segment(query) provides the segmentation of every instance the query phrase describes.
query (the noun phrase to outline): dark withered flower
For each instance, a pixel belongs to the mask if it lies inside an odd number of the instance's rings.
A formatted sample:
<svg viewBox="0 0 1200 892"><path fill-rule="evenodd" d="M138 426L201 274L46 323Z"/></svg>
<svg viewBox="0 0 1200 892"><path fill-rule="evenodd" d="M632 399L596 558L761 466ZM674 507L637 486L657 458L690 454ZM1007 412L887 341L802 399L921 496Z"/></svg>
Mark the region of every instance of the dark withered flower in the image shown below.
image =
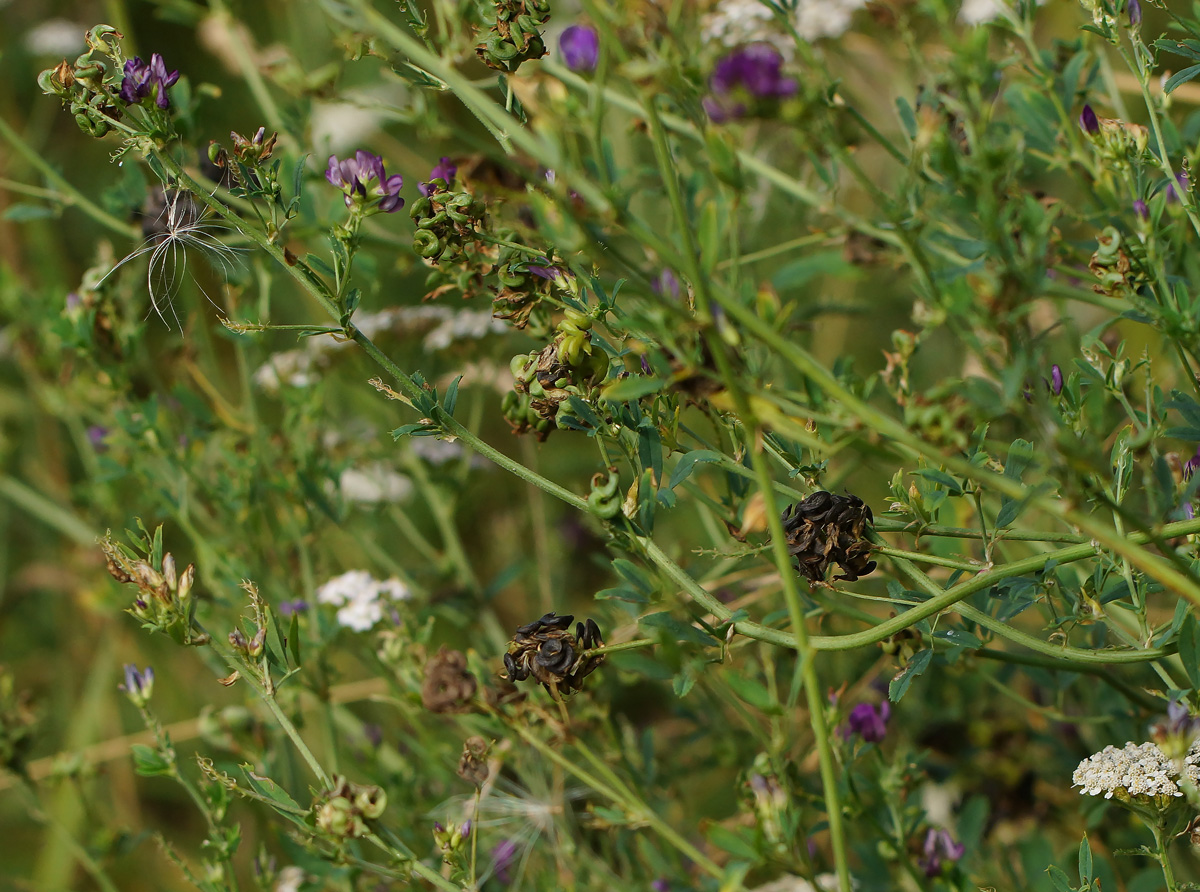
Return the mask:
<svg viewBox="0 0 1200 892"><path fill-rule="evenodd" d="M873 523L873 513L858 496L844 496L820 490L784 511L782 520L789 550L800 573L813 582L823 581L830 564L837 562L844 572L834 578L852 582L872 572L878 565L869 559L871 546L865 535L867 526Z"/></svg>
<svg viewBox="0 0 1200 892"><path fill-rule="evenodd" d="M570 615L559 616L552 612L517 629L504 657L507 678L511 681L524 681L531 676L549 691L556 689L564 693L572 693L580 689L584 678L598 667L604 660L604 654L584 655L585 651L604 646L599 628L593 620L577 624L574 634L569 630L574 617Z"/></svg>
<svg viewBox="0 0 1200 892"><path fill-rule="evenodd" d="M487 761L488 743L482 736L472 736L465 741L457 771L458 776L477 786L482 786L488 779L490 771Z"/></svg>
<svg viewBox="0 0 1200 892"><path fill-rule="evenodd" d="M462 712L469 708L477 687L475 678L467 669L467 657L461 652L443 647L425 663L425 676L421 690L422 702L426 709L436 713L447 713Z"/></svg>

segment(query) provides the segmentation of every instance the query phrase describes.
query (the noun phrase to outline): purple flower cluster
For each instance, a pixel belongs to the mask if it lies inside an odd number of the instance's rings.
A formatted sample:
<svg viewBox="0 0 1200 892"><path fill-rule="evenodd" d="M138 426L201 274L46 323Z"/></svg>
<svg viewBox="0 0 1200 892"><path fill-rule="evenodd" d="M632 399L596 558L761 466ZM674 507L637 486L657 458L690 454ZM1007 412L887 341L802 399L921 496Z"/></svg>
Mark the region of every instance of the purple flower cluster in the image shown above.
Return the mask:
<svg viewBox="0 0 1200 892"><path fill-rule="evenodd" d="M387 213L393 213L404 207L404 199L399 195L404 180L400 174L387 176L381 157L359 150L352 159L339 160L336 155L330 155L326 177L329 183L338 188L344 193L347 208L372 201L372 208Z"/></svg>
<svg viewBox="0 0 1200 892"><path fill-rule="evenodd" d="M178 70L168 72L162 57L159 53L153 53L148 63L137 57L125 62L123 70L124 77L119 92L121 99L130 104L140 104L144 99L153 98L160 109L169 109L168 88L176 83L180 76Z"/></svg>
<svg viewBox="0 0 1200 892"><path fill-rule="evenodd" d="M949 830L929 828L923 846L923 853L919 863L928 878L936 877L941 874L944 861L956 861L962 858L965 850L963 844L954 842Z"/></svg>
<svg viewBox="0 0 1200 892"><path fill-rule="evenodd" d="M428 197L432 191L431 186L434 179L442 179L448 187L455 179L458 168L449 157L443 156L431 170L427 182L418 184L418 192L423 196Z"/></svg>
<svg viewBox="0 0 1200 892"><path fill-rule="evenodd" d="M740 91L754 100L780 100L794 95L798 89L797 80L782 76L783 57L775 47L764 43L756 43L738 49L719 60L710 78L709 84L712 94L703 100L704 108L714 122L720 123L729 119L743 117L748 113L747 105L737 98Z"/></svg>
<svg viewBox="0 0 1200 892"><path fill-rule="evenodd" d="M851 736L857 734L866 742L881 742L886 735L887 721L890 715L890 704L885 700L878 709L867 703L859 703L850 712L847 725L842 728L842 736L847 739Z"/></svg>

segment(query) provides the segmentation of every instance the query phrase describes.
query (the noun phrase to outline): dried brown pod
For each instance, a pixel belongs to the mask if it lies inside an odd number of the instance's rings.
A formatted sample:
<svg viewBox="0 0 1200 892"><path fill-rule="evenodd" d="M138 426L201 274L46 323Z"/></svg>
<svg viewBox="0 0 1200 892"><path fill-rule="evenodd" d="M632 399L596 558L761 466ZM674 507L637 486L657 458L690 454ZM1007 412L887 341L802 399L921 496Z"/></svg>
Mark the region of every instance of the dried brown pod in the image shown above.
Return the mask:
<svg viewBox="0 0 1200 892"><path fill-rule="evenodd" d="M422 702L426 709L436 713L451 713L467 711L478 687L475 678L467 669L467 658L461 651L447 649L444 645L425 665L425 676L421 690Z"/></svg>
<svg viewBox="0 0 1200 892"><path fill-rule="evenodd" d="M577 624L573 635L569 628L575 617L569 615L559 616L552 612L517 629L503 660L509 681L522 681L532 677L549 691L554 689L569 694L581 689L584 678L598 667L604 660L604 654L583 655L586 651L604 645L599 628L593 620Z"/></svg>
<svg viewBox="0 0 1200 892"><path fill-rule="evenodd" d="M489 748L489 743L481 736L472 736L465 741L457 771L458 776L477 786L481 786L487 781L490 771L487 761L487 755Z"/></svg>
<svg viewBox="0 0 1200 892"><path fill-rule="evenodd" d="M877 564L869 559L871 544L865 537L867 526L873 523L872 511L859 497L851 495L844 496L822 491L818 491L784 511L782 516L789 552L795 560L798 571L812 582L824 581L829 566L836 561L844 571L834 579L853 581L872 572Z"/></svg>

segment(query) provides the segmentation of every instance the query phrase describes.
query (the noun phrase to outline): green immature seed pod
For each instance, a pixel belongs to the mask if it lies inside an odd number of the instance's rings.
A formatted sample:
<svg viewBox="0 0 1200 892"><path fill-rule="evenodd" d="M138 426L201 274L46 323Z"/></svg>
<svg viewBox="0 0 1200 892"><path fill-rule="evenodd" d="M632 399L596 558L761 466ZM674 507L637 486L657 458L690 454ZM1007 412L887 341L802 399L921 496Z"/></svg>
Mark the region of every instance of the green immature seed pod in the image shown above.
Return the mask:
<svg viewBox="0 0 1200 892"><path fill-rule="evenodd" d="M414 233L413 244L414 250L419 256L430 259L440 257L445 250L445 242L430 230L418 228Z"/></svg>

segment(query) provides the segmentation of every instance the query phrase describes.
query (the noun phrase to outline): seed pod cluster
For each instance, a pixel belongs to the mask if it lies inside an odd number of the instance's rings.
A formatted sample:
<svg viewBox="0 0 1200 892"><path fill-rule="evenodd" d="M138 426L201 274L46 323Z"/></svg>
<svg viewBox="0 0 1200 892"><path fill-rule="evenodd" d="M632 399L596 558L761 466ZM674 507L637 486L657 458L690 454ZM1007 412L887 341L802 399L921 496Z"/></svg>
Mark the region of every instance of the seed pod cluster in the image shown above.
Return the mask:
<svg viewBox="0 0 1200 892"><path fill-rule="evenodd" d="M461 651L447 649L444 645L425 665L425 676L421 690L422 702L426 709L436 713L457 713L469 709L477 688L476 679L467 669L467 658Z"/></svg>
<svg viewBox="0 0 1200 892"><path fill-rule="evenodd" d="M864 535L868 524L873 524L872 512L861 499L853 495L844 496L819 490L783 512L782 519L789 550L800 573L812 582L823 581L830 563L837 562L844 572L834 579L853 581L872 572L877 564L869 559L871 545Z"/></svg>
<svg viewBox="0 0 1200 892"><path fill-rule="evenodd" d="M524 681L531 676L551 692L555 686L559 692L570 694L581 689L584 678L598 667L604 660L604 654L584 657L580 652L604 645L599 628L593 620L577 624L574 636L569 628L574 619L573 615L559 616L552 612L533 622L518 628L504 657L506 673L509 681Z"/></svg>

